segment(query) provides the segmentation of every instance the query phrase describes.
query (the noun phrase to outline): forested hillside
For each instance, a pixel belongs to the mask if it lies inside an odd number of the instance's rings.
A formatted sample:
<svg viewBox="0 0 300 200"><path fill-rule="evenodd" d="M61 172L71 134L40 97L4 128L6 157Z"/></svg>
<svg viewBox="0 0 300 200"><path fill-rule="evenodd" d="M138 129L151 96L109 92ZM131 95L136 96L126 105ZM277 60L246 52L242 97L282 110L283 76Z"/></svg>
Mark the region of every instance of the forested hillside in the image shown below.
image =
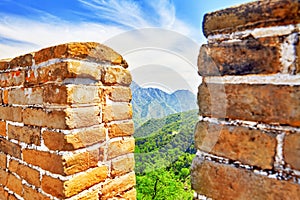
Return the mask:
<svg viewBox="0 0 300 200"><path fill-rule="evenodd" d="M193 194L190 187L190 166L195 153L193 142L193 138L194 129L197 119L197 109L185 112L173 114L160 119L150 119L135 131L136 144L135 153L136 165L135 169L137 177L137 198L142 200L149 199L168 199L172 200L181 199L192 199Z"/></svg>

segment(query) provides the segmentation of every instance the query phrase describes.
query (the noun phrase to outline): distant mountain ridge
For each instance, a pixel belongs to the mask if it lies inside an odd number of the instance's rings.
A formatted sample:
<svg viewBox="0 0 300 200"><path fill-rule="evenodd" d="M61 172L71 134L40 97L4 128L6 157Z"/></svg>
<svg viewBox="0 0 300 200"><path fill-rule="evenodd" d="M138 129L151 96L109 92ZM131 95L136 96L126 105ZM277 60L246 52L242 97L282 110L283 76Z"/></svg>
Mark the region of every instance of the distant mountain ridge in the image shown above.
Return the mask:
<svg viewBox="0 0 300 200"><path fill-rule="evenodd" d="M164 117L171 114L182 112L190 110L197 109L196 99L196 95L191 92L187 90L178 90L170 94L167 93L157 88L143 88L134 82L133 81L131 85L132 95L133 117L136 129L145 122L150 119L156 119Z"/></svg>

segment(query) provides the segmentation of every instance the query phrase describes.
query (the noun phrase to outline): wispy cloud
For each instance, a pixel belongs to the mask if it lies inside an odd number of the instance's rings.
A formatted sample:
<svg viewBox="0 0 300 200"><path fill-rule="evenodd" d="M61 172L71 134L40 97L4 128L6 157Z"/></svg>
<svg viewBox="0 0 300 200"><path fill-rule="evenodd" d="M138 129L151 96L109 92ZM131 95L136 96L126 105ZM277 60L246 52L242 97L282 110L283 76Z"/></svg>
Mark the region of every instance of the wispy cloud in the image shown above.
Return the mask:
<svg viewBox="0 0 300 200"><path fill-rule="evenodd" d="M163 73L161 74L170 85L177 79L177 84L171 89L176 89L181 85L185 85L184 89L193 88L197 88L198 84L197 74L195 65L198 51L198 47L197 43L192 41L194 36L198 31L180 19L176 18L176 10L172 0L156 0L146 1L124 0L77 0L82 9L74 10L71 13L76 13L78 18L73 21L69 21L58 15L56 16L45 11L34 8L26 7L23 8L29 11L33 14L26 16L5 13L0 11L0 58L4 58L13 57L33 51L39 50L41 48L67 42L86 41L94 41L107 44L119 52L124 54L125 58L129 60L134 74L137 67L159 65L171 69L172 73ZM139 75L143 81L152 81L151 76L147 75ZM157 48L155 52L140 49L147 49L148 47ZM133 33L129 31L133 30L142 29L144 30ZM178 76L183 80L182 84L179 83ZM142 28L150 28L149 31ZM163 54L161 50L167 50ZM159 28L157 30L149 27ZM189 77L186 81L184 77ZM31 17L35 15L38 17Z"/></svg>

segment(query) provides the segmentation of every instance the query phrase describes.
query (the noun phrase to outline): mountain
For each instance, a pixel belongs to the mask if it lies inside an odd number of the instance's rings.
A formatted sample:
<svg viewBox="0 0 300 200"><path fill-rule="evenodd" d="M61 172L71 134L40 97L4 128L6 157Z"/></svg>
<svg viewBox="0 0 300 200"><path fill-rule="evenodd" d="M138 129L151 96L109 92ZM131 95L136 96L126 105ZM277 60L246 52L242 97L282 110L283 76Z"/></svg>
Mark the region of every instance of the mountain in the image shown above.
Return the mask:
<svg viewBox="0 0 300 200"><path fill-rule="evenodd" d="M171 94L165 92L157 88L143 88L134 82L132 82L131 86L132 94L133 120L137 129L140 126L146 121L153 118L156 119L164 117L171 114L176 113L182 112L194 109L197 109L196 96L191 92L187 90L178 90Z"/></svg>
<svg viewBox="0 0 300 200"><path fill-rule="evenodd" d="M184 112L172 114L159 119L151 119L144 123L136 130L134 135L135 139L135 168L137 184L137 199L192 199L193 195L190 180L190 167L196 151L194 147L194 129L195 125L198 120L198 109Z"/></svg>

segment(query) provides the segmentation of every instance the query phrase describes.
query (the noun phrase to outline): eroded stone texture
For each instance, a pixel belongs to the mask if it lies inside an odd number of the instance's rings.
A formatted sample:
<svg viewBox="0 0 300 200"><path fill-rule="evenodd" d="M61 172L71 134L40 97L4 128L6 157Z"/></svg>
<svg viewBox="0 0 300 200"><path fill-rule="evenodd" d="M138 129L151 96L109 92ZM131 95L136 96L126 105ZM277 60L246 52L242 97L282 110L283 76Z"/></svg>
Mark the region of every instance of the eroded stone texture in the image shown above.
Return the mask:
<svg viewBox="0 0 300 200"><path fill-rule="evenodd" d="M272 169L275 155L277 142L275 137L262 131L258 130L252 130L248 128L242 127L231 126L221 125L204 122L199 122L196 127L195 134L195 145L197 149L219 156L239 161L244 164L247 164L253 166L257 166L264 169Z"/></svg>
<svg viewBox="0 0 300 200"><path fill-rule="evenodd" d="M202 161L199 159L194 159L192 166L192 170L191 174L192 180L192 188L198 193L217 200L240 200L251 199L255 200L270 199L294 199L300 195L300 189L299 185L286 181L279 181L275 179L253 173L253 172L243 169L239 169L232 166L216 163L208 161Z"/></svg>
<svg viewBox="0 0 300 200"><path fill-rule="evenodd" d="M203 27L203 31L205 36L221 33L226 33L248 29L260 27L267 27L277 25L296 24L300 22L299 7L299 0L267 0L265 1L257 1L249 3L235 7L228 8L210 13L209 13L204 16Z"/></svg>
<svg viewBox="0 0 300 200"><path fill-rule="evenodd" d="M300 126L300 109L299 105L300 91L300 87L298 86L279 85L247 84L203 84L199 87L198 100L200 111L200 115L221 118L239 119L244 120L278 124L286 124L294 126Z"/></svg>
<svg viewBox="0 0 300 200"><path fill-rule="evenodd" d="M300 148L300 133L294 133L286 136L286 137L284 140L283 150L284 156L286 163L287 164L291 166L294 169L300 170Z"/></svg>
<svg viewBox="0 0 300 200"><path fill-rule="evenodd" d="M231 43L216 44L212 44L204 45L201 47L198 59L198 64L199 74L203 76L213 76L234 75L257 74L272 74L280 72L281 65L279 61L280 59L280 51L279 53L280 39L278 38L273 38L255 39L253 38Z"/></svg>

